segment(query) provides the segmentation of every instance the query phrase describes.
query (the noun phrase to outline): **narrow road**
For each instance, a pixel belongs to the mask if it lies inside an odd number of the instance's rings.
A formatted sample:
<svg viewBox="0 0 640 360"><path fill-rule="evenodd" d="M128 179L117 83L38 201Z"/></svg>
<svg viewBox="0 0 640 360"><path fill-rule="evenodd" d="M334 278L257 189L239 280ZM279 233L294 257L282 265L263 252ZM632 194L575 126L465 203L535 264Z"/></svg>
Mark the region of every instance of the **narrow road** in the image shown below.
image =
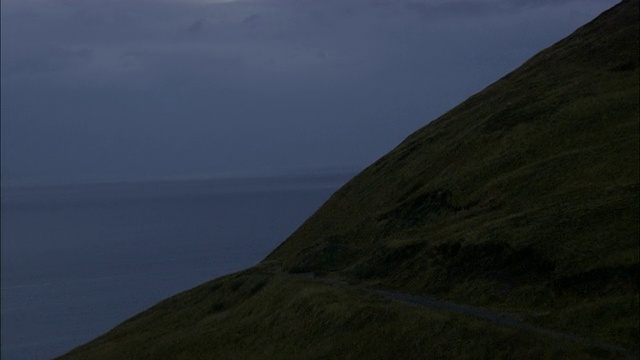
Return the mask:
<svg viewBox="0 0 640 360"><path fill-rule="evenodd" d="M389 291L366 288L360 288L364 291L380 295L392 300L403 302L411 305L425 307L433 309L443 309L458 313L466 314L474 316L478 318L484 319L496 324L551 337L558 339L570 341L612 352L621 354L631 359L640 359L640 354L625 348L582 337L578 335L532 325L523 322L507 314L468 305L433 299Z"/></svg>
<svg viewBox="0 0 640 360"><path fill-rule="evenodd" d="M345 287L353 290L362 291L379 295L391 300L402 302L410 305L434 309L441 309L451 311L457 313L470 315L500 325L554 338L573 342L611 352L623 355L630 359L640 359L640 353L621 347L582 337L576 334L541 327L528 324L507 313L503 313L492 310L474 306L407 294L398 292L351 285L346 282L339 280L315 277L313 273L304 273L296 275L327 285Z"/></svg>

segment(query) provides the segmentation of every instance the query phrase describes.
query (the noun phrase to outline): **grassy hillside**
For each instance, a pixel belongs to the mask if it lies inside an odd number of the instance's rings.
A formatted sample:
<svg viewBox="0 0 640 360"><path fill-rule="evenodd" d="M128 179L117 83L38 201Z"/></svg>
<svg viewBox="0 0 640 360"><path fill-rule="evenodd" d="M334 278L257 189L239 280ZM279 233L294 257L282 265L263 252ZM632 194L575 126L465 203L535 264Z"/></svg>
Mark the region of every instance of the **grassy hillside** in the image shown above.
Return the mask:
<svg viewBox="0 0 640 360"><path fill-rule="evenodd" d="M418 131L339 190L304 225L255 268L207 283L167 300L125 322L107 334L67 354L68 358L378 358L617 358L625 354L593 344L604 343L625 348L636 354L639 349L639 301L640 205L639 6L636 0L621 3L558 43L535 56L525 64ZM413 306L362 290L363 285L480 306L505 314L515 314L528 324L569 333L588 341L578 341L500 324L448 309ZM339 285L335 279L346 280L354 286Z"/></svg>

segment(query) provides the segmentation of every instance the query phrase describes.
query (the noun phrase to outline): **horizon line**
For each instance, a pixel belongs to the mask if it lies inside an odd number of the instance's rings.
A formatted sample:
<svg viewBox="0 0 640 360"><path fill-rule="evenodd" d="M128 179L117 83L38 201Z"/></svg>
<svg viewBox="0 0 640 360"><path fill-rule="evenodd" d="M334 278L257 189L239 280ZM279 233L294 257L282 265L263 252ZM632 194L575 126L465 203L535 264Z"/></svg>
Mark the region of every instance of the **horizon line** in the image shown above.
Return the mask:
<svg viewBox="0 0 640 360"><path fill-rule="evenodd" d="M346 175L355 175L364 169L367 166L333 166L331 167L297 168L286 171L281 171L261 172L257 171L239 172L230 172L207 175L180 175L160 177L139 178L128 178L100 179L72 181L62 181L22 182L18 181L5 183L5 181L0 181L0 188L20 188L43 187L56 187L90 185L125 184L160 183L165 182L178 182L183 181L188 182L226 180L274 179L282 178L295 177L303 178L308 177L316 177Z"/></svg>

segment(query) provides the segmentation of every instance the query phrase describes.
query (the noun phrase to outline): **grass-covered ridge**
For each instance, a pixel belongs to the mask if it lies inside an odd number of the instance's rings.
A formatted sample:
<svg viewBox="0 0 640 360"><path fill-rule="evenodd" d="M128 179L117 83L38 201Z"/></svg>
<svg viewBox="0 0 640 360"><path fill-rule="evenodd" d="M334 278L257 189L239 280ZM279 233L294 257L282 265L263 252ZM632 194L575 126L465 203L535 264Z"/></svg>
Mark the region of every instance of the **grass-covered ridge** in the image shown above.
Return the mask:
<svg viewBox="0 0 640 360"><path fill-rule="evenodd" d="M640 99L639 1L624 1L404 140L402 144L350 181L265 260L253 269L209 282L164 301L129 320L103 336L69 353L67 358L116 359L178 358L264 359L399 358L619 358L639 352L640 159ZM363 285L483 307L494 313L514 314L525 324L576 336L560 337L501 324L446 308L415 306L358 289ZM341 286L337 278L354 285ZM320 281L309 274L333 280Z"/></svg>

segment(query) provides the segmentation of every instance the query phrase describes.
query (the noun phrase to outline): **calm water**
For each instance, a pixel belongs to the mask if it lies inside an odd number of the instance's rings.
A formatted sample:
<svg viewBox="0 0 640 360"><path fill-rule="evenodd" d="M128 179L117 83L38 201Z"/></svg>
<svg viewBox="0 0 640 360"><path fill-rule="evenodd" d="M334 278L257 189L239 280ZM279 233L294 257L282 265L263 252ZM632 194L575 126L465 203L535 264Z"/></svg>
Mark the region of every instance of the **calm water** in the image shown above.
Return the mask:
<svg viewBox="0 0 640 360"><path fill-rule="evenodd" d="M52 358L103 333L127 318L169 296L216 277L251 266L261 260L322 204L348 177L336 176L130 184L91 185L58 187L6 188L2 192L1 315L1 354L3 360Z"/></svg>

